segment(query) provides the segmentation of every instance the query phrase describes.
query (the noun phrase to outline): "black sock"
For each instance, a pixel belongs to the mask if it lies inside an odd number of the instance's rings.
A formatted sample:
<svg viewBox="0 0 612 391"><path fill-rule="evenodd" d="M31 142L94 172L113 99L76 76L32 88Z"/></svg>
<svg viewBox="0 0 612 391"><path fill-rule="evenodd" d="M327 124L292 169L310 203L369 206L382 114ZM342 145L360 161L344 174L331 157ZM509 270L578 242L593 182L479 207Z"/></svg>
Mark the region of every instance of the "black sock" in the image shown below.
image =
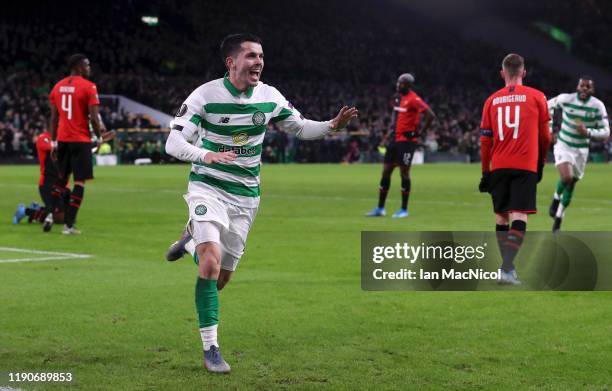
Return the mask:
<svg viewBox="0 0 612 391"><path fill-rule="evenodd" d="M82 201L84 193L84 187L80 185L75 185L70 196L69 204L66 211L65 222L68 227L72 227L76 221L76 217Z"/></svg>
<svg viewBox="0 0 612 391"><path fill-rule="evenodd" d="M64 187L65 186L63 186L59 184L54 184L52 188L51 195L51 201L50 205L44 205L49 209L47 210L52 211L61 206L62 202L62 198L61 198Z"/></svg>
<svg viewBox="0 0 612 391"><path fill-rule="evenodd" d="M47 209L45 208L41 208L34 214L33 219L41 223L43 223L47 215Z"/></svg>
<svg viewBox="0 0 612 391"><path fill-rule="evenodd" d="M379 195L379 201L378 205L379 209L384 207L389 188L390 188L391 179L383 177L380 182Z"/></svg>
<svg viewBox="0 0 612 391"><path fill-rule="evenodd" d="M502 257L502 261L505 257L504 258L505 251L505 244L508 233L510 226L507 224L504 225L496 224L496 237L498 245L499 250Z"/></svg>
<svg viewBox="0 0 612 391"><path fill-rule="evenodd" d="M526 222L518 220L512 222L512 226L507 235L504 245L504 250L502 253L503 262L501 267L503 271L509 272L515 269L513 262L522 244L526 228Z"/></svg>
<svg viewBox="0 0 612 391"><path fill-rule="evenodd" d="M406 178L406 179L402 178L401 185L402 206L400 207L406 211L407 207L408 201L411 188L411 182L410 178Z"/></svg>

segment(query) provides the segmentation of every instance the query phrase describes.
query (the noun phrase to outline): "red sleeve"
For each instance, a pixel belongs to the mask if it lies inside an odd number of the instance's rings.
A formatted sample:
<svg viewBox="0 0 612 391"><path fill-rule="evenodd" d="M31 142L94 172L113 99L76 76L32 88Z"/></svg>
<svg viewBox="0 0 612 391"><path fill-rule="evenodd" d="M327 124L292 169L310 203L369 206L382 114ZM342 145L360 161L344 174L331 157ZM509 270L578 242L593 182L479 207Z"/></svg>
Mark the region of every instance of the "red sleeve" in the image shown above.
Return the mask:
<svg viewBox="0 0 612 391"><path fill-rule="evenodd" d="M88 99L88 106L99 105L100 103L97 91L97 89L96 85L92 83L88 91L89 98Z"/></svg>
<svg viewBox="0 0 612 391"><path fill-rule="evenodd" d="M538 129L539 133L539 156L542 163L546 162L547 153L551 143L551 138L549 122L551 121L550 113L549 112L546 98L542 93L537 100L538 103L539 117Z"/></svg>
<svg viewBox="0 0 612 391"><path fill-rule="evenodd" d="M491 155L493 143L493 135L489 112L490 110L490 97L485 103L483 109L482 119L480 127L480 139L481 147L480 151L481 155L481 167L483 173L490 171L490 165Z"/></svg>
<svg viewBox="0 0 612 391"><path fill-rule="evenodd" d="M421 113L428 110L429 107L421 98L417 96L413 101L413 104L417 112Z"/></svg>
<svg viewBox="0 0 612 391"><path fill-rule="evenodd" d="M36 146L37 150L42 151L49 151L52 149L51 140L49 136L45 135L39 135L36 141Z"/></svg>

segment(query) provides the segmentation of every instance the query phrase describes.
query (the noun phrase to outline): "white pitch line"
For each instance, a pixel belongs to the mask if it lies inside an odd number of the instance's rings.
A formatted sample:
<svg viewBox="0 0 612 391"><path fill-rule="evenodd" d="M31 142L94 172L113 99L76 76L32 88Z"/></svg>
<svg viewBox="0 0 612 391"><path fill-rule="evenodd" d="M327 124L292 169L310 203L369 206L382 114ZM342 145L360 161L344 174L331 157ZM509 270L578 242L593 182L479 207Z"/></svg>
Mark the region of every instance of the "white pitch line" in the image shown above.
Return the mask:
<svg viewBox="0 0 612 391"><path fill-rule="evenodd" d="M27 249L4 247L0 247L0 251L31 254L52 255L47 257L25 258L0 259L0 263L34 262L54 260L60 260L83 259L91 258L93 255L85 254L67 253L46 251Z"/></svg>

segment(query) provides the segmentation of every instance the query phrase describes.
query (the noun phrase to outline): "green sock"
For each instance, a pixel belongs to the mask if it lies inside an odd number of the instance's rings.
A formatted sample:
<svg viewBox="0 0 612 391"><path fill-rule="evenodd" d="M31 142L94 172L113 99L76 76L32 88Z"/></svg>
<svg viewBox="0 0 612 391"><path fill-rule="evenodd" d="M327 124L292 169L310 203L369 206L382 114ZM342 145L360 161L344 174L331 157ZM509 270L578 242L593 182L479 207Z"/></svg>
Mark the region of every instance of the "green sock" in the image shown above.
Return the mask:
<svg viewBox="0 0 612 391"><path fill-rule="evenodd" d="M568 207L571 201L573 193L574 187L572 186L566 186L563 192L563 194L561 198L561 203L565 209Z"/></svg>
<svg viewBox="0 0 612 391"><path fill-rule="evenodd" d="M217 280L198 278L196 283L195 294L196 307L199 320L199 328L207 327L219 324L219 306L217 284Z"/></svg>
<svg viewBox="0 0 612 391"><path fill-rule="evenodd" d="M556 193L560 198L563 193L565 189L565 185L561 179L559 179L556 186Z"/></svg>

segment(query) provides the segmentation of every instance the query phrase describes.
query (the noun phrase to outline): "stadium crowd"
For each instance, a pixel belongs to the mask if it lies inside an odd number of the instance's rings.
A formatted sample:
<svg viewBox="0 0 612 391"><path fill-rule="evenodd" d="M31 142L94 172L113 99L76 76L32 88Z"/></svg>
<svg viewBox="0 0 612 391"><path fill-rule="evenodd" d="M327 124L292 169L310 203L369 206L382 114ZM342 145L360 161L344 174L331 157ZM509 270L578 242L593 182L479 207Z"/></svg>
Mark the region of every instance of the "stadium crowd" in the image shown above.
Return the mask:
<svg viewBox="0 0 612 391"><path fill-rule="evenodd" d="M571 36L572 43L570 48L571 52L591 62L608 68L612 62L612 42L609 38L610 25L612 25L612 3L608 0L576 0L559 2L554 0L542 0L538 1L518 0L511 3L498 3L498 9L505 17L512 16L518 23L532 25L541 22L557 27Z"/></svg>
<svg viewBox="0 0 612 391"><path fill-rule="evenodd" d="M478 131L483 100L502 83L497 72L504 52L477 42L468 42L439 26L431 26L398 9L390 1L387 7L368 7L366 1L356 2L346 14L345 2L325 2L318 0L308 6L273 0L261 5L253 0L246 0L244 6L257 8L259 17L239 22L232 17L231 5L223 3L180 3L174 0L164 0L152 12L160 16L159 26L147 26L139 20L147 3L139 1L92 5L88 12L96 16L86 23L73 23L68 30L62 22L84 17L79 9L45 9L23 15L17 6L8 6L0 27L0 50L7 55L0 57L0 153L4 156L32 157L34 136L46 127L48 110L47 95L54 82L65 76L64 58L76 51L86 52L94 65L92 78L101 93L124 95L168 113L174 112L193 89L203 82L223 75L224 69L217 53L217 45L226 33L242 30L251 30L263 38L267 64L262 80L279 88L304 115L313 119L331 119L340 103L359 107L361 118L345 131L316 142L302 143L272 126L265 140L263 160L270 162L335 162L378 161L380 157L377 148L383 134L390 126L395 80L400 73L411 72L416 76L416 90L431 106L438 118L429 132L422 138L428 152L448 152L466 155L472 160L479 159ZM123 162L146 156L157 162L171 160L163 151L164 132L155 132L145 136L127 132L116 140L115 151ZM554 74L527 59L529 84L551 95L574 90L576 80ZM145 118L122 112L111 104L102 109L103 119L110 129L150 127ZM597 147L609 151L610 144Z"/></svg>

